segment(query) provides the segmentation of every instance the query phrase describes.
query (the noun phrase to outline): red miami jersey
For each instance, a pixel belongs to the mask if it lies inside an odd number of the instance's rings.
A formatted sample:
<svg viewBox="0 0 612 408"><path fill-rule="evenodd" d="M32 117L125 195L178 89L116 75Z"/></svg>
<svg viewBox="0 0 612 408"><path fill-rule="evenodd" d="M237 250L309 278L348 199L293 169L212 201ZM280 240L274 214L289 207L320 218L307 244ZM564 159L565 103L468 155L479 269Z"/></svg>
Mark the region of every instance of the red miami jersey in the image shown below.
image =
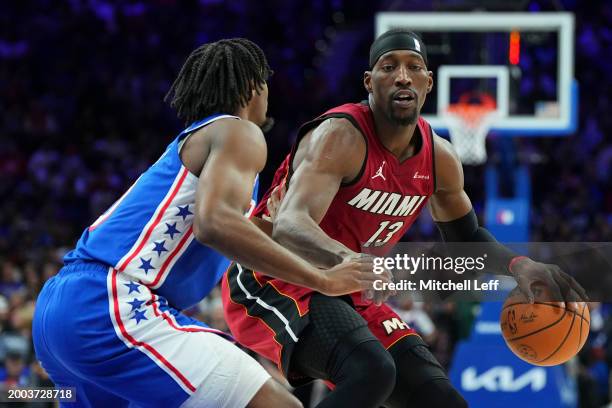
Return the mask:
<svg viewBox="0 0 612 408"><path fill-rule="evenodd" d="M293 158L300 139L327 118L346 118L358 129L366 142L367 151L359 173L355 180L339 188L320 224L323 231L355 252L374 253L379 256L386 254L410 227L435 190L433 133L428 123L420 117L414 135L417 148L414 155L400 163L394 155L384 147L375 132L373 115L367 103L341 105L300 127L296 144L276 173L271 187L252 214L265 219L269 216L266 204L271 191L277 186L297 182L291 179ZM237 265L228 270L222 282L222 294L226 321L238 342L274 362L289 379L290 356L302 330L307 326L312 289L292 284ZM417 334L386 304L378 306L363 297L360 291L350 295L352 305L367 323L368 328L387 350L403 338Z"/></svg>
<svg viewBox="0 0 612 408"><path fill-rule="evenodd" d="M402 237L418 216L435 190L435 174L433 133L430 126L423 118L419 117L415 136L420 138L418 150L413 156L401 162L384 146L376 134L372 112L366 103L352 103L333 108L314 120L305 124L301 127L293 150L282 163L275 175L272 185L254 212L254 216L267 216L266 200L273 188L282 183L291 182L292 162L298 143L303 136L326 119L335 117L348 119L362 134L366 142L366 156L359 175L354 181L341 186L320 224L321 228L332 238L340 242L355 252L365 252L383 255Z"/></svg>

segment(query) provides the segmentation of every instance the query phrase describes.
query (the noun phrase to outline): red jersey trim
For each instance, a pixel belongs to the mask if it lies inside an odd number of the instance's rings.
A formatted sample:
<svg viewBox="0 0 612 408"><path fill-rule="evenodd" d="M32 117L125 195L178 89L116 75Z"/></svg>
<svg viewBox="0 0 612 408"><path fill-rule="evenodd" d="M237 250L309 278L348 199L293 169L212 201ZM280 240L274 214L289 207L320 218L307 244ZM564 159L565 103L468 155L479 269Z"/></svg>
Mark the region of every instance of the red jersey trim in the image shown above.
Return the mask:
<svg viewBox="0 0 612 408"><path fill-rule="evenodd" d="M432 164L433 190L432 195L436 193L437 189L436 164L435 166L435 143L434 139L435 134L430 124L428 123L427 123L429 127L430 133L429 131L430 136L431 146Z"/></svg>
<svg viewBox="0 0 612 408"><path fill-rule="evenodd" d="M317 127L324 121L331 118L343 118L349 120L360 133L366 144L366 150L359 173L353 180L341 184L341 188L354 186L360 182L366 170L370 145L368 138L368 132L360 124L360 120L352 113L337 110L349 105L357 106L362 105L366 107L371 114L371 109L366 100L355 104L347 104L332 108L325 113L314 119L303 124L298 131L297 138L289 154L289 162L285 179L289 182L293 173L293 161L300 142L307 133ZM432 173L433 195L437 188L435 168L434 132L430 124L419 116L415 130L419 133L421 146L417 152L405 160L409 160L420 154L425 147L428 138L431 145ZM373 118L368 117L366 112L360 119L367 123L371 121L374 126ZM390 154L392 154L378 138L378 147ZM429 129L428 136L426 131L427 127ZM378 137L374 131L374 137ZM398 163L401 165L405 162Z"/></svg>

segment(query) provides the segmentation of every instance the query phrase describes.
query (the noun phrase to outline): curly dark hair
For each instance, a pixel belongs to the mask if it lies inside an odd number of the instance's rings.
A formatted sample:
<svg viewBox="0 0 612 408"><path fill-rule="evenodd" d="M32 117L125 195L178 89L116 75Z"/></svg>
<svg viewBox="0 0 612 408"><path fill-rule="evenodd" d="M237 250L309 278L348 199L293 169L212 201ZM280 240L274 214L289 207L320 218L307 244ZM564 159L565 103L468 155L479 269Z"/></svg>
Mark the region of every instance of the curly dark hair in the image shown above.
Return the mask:
<svg viewBox="0 0 612 408"><path fill-rule="evenodd" d="M216 42L202 45L191 53L185 62L181 70L164 99L173 108L177 110L177 116L187 124L191 123L216 113L224 113L233 114L242 106L246 106L252 95L252 89L260 91L267 80L273 73L268 64L263 51L254 43L244 38L222 39Z"/></svg>

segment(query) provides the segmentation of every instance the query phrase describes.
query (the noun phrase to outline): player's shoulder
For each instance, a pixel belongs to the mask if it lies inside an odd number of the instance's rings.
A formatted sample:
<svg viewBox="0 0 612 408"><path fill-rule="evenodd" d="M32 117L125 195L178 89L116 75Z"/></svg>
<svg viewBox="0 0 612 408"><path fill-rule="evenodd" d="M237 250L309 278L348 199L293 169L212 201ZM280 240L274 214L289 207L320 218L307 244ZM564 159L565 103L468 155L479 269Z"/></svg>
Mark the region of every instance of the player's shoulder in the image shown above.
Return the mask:
<svg viewBox="0 0 612 408"><path fill-rule="evenodd" d="M265 142L263 133L259 127L254 123L248 120L231 118L224 118L213 123L209 130L211 133L217 137L232 141L235 140L241 142Z"/></svg>
<svg viewBox="0 0 612 408"><path fill-rule="evenodd" d="M344 118L333 117L325 119L299 141L298 146L294 154L293 166L295 170L305 158L328 172L340 175L348 180L353 179L361 167L367 151L367 147L364 138L348 119Z"/></svg>
<svg viewBox="0 0 612 408"><path fill-rule="evenodd" d="M252 146L265 148L266 144L263 133L257 125L248 120L233 118L229 117L220 119L200 129L193 134L191 138L195 143L210 143L211 146Z"/></svg>
<svg viewBox="0 0 612 408"><path fill-rule="evenodd" d="M356 147L364 143L364 137L361 132L348 118L340 117L331 117L325 119L311 131L315 135L318 142L324 140L328 140L337 144L345 144L349 147Z"/></svg>
<svg viewBox="0 0 612 408"><path fill-rule="evenodd" d="M322 160L327 163L334 162L334 167L352 174L352 170L361 166L367 151L367 145L364 137L358 129L346 118L338 118L334 117L325 119L313 130L311 134L304 137L300 143L300 148L305 147L305 151L309 152L308 157L314 160ZM299 158L299 153L295 158Z"/></svg>

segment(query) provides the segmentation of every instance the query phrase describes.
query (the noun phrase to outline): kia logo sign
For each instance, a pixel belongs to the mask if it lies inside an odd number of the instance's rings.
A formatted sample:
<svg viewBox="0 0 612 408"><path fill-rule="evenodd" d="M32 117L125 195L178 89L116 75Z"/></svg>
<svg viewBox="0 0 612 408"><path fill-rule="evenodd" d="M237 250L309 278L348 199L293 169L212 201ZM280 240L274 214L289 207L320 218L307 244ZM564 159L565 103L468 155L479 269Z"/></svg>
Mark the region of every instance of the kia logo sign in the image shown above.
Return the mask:
<svg viewBox="0 0 612 408"><path fill-rule="evenodd" d="M514 371L511 366L496 366L489 369L479 375L475 367L472 366L465 369L461 375L461 386L464 391L476 391L482 389L491 392L517 392L529 386L532 392L537 392L542 390L546 385L547 377L547 373L545 369L541 367L537 367L533 368L519 376L515 377Z"/></svg>

